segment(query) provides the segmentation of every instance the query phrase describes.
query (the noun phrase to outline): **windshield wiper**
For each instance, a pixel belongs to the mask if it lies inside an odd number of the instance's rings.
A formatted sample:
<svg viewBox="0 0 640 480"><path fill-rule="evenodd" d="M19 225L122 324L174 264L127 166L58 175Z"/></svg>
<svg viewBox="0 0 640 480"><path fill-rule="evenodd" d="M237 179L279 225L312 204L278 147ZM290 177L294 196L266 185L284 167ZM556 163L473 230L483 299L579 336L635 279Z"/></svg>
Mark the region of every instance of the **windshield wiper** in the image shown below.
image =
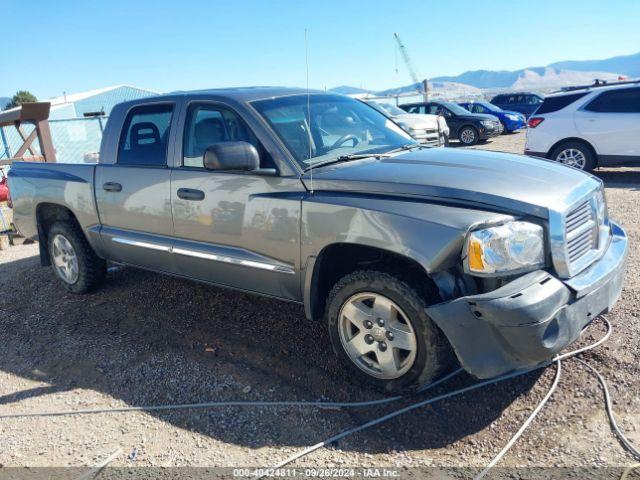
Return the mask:
<svg viewBox="0 0 640 480"><path fill-rule="evenodd" d="M416 148L428 148L418 143L412 143L410 144L406 144L386 152L387 154L394 153L401 151L410 150Z"/></svg>
<svg viewBox="0 0 640 480"><path fill-rule="evenodd" d="M406 144L388 151L379 153L360 153L348 154L340 156L334 159L309 166L304 171L306 172L314 168L320 167L353 160L368 158L384 158L392 156L392 154L402 151L409 150L416 148L427 148L422 145L417 143L413 143L409 144Z"/></svg>
<svg viewBox="0 0 640 480"><path fill-rule="evenodd" d="M380 158L387 157L391 156L389 151L384 153L371 153L353 154L349 154L343 155L331 160L312 165L308 167L304 170L306 172L314 168L321 167L338 163L354 160L368 158Z"/></svg>

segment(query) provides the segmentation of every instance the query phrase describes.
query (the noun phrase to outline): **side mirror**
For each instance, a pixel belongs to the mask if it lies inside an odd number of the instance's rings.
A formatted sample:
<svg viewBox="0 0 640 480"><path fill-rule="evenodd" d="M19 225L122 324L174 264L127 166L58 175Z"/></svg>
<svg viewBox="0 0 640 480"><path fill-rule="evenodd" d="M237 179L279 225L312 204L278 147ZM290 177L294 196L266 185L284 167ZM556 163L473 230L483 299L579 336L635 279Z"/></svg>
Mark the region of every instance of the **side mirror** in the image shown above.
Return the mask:
<svg viewBox="0 0 640 480"><path fill-rule="evenodd" d="M228 142L222 142L213 144L206 148L203 157L203 164L206 169L213 170L220 170L224 171L228 170L251 171L259 168L259 156L258 152L254 146L247 142L241 141L232 141Z"/></svg>

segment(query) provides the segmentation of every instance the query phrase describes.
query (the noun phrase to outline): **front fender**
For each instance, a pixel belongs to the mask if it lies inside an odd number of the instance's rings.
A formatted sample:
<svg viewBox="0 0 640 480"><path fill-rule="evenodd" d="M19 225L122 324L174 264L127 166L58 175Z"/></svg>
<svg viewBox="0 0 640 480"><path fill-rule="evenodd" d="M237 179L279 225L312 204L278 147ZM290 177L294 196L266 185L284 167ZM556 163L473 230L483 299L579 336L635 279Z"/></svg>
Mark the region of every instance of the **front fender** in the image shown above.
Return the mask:
<svg viewBox="0 0 640 480"><path fill-rule="evenodd" d="M464 239L470 227L482 223L494 223L513 219L510 215L439 203L428 203L420 199L364 195L348 193L332 193L317 192L302 203L301 259L307 271L301 276L304 280L303 296L308 299L312 273L309 269L315 265L315 260L323 249L335 243L356 244L385 250L414 260L429 274L447 269L459 263Z"/></svg>

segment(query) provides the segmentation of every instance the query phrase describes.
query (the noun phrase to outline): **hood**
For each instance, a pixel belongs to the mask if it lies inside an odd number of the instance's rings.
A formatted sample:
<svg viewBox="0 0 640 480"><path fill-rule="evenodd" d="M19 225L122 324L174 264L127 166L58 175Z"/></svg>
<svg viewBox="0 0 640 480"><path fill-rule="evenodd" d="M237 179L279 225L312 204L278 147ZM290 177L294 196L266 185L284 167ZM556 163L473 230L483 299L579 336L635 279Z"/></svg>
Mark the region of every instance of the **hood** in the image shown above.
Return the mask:
<svg viewBox="0 0 640 480"><path fill-rule="evenodd" d="M597 189L602 182L593 176L555 162L518 155L485 151L439 148L411 151L388 158L356 160L313 169L313 186L315 191L336 191L378 194L419 196L473 204L511 213L531 215L547 219L549 209L562 207L575 190L584 188ZM306 187L310 188L309 173L301 177Z"/></svg>
<svg viewBox="0 0 640 480"><path fill-rule="evenodd" d="M413 129L417 129L438 128L438 119L436 115L418 114L404 114L402 115L393 116L393 120L398 123L406 126Z"/></svg>

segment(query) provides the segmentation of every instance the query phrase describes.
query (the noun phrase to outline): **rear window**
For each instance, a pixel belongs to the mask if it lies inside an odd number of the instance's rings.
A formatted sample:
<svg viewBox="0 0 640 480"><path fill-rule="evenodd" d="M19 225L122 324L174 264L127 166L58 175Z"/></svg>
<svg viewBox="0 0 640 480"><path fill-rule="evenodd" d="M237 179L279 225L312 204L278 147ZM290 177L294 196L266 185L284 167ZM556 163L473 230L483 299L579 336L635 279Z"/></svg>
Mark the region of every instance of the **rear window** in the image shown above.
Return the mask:
<svg viewBox="0 0 640 480"><path fill-rule="evenodd" d="M559 96L550 97L546 97L541 105L535 113L536 115L550 113L558 111L562 109L576 101L581 98L585 96L588 92L581 92L577 93Z"/></svg>

